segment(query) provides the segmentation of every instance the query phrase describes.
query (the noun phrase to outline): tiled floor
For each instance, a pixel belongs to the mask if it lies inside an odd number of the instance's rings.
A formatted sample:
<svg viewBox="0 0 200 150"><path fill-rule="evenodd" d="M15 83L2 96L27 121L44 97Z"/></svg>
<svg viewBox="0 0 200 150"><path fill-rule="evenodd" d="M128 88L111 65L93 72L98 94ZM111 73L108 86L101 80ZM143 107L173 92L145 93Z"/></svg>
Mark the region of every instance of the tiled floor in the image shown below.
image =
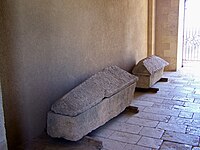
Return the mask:
<svg viewBox="0 0 200 150"><path fill-rule="evenodd" d="M121 114L90 134L88 135L103 141L103 150L154 150L158 149L163 150L200 150L200 78L200 73L197 72L200 70L200 64L196 67L187 67L178 72L169 72L164 74L164 76L169 78L169 82L161 82L156 84L155 87L157 87L161 90L157 93L142 93L136 92L135 97L131 105L139 107L139 113L135 114L125 111ZM35 140L30 144L28 142L28 148L23 147L20 149L37 150L97 150L98 143L88 143L83 141L77 142L71 142L60 139L53 139L45 135L45 136Z"/></svg>
<svg viewBox="0 0 200 150"><path fill-rule="evenodd" d="M159 82L154 86L160 89L158 93L142 93L136 92L135 97L131 105L139 107L139 114L134 114L126 111L121 114L97 130L92 132L91 136L93 136L103 141L104 150L152 150L156 149L167 150L200 150L200 104L200 74L198 74L197 69L192 68L193 70L185 68L185 69L178 72L168 72L163 75L169 78L169 82Z"/></svg>

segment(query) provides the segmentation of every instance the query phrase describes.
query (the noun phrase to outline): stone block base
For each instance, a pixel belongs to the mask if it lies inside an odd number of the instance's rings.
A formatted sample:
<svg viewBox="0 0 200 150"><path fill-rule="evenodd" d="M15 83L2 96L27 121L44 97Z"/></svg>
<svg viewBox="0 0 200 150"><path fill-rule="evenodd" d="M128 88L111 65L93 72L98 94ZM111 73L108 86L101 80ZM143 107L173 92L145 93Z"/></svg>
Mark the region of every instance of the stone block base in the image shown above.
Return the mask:
<svg viewBox="0 0 200 150"><path fill-rule="evenodd" d="M164 68L161 69L157 71L153 74L149 75L138 75L139 79L137 83L137 87L140 88L149 88L151 87L157 82L161 79L163 74Z"/></svg>

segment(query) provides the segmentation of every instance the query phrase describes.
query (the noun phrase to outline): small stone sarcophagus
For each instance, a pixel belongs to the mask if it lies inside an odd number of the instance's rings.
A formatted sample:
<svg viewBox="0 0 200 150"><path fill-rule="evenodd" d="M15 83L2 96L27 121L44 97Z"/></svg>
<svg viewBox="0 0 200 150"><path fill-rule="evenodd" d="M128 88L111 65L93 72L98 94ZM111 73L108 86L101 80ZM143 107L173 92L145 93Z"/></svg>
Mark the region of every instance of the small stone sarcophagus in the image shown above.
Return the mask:
<svg viewBox="0 0 200 150"><path fill-rule="evenodd" d="M52 105L51 110L48 114L47 123L47 132L50 136L60 138L64 138L71 141L77 141L90 132L104 124L108 121L122 112L125 108L129 106L132 100L136 85L137 77L132 75L116 66L111 66L94 75L78 86L72 90L59 100Z"/></svg>
<svg viewBox="0 0 200 150"><path fill-rule="evenodd" d="M166 66L170 64L161 58L156 56L150 56L140 61L133 69L132 73L137 76L139 77L139 79L137 83L137 87L140 88L149 88L153 85L158 81L160 80L163 74L164 68Z"/></svg>

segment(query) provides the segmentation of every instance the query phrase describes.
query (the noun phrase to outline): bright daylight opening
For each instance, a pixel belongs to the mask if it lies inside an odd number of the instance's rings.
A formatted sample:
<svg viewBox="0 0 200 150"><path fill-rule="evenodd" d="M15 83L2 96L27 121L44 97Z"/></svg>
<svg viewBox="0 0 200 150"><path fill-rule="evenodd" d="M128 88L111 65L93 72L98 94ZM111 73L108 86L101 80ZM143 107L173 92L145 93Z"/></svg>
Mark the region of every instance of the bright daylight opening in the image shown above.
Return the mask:
<svg viewBox="0 0 200 150"><path fill-rule="evenodd" d="M192 67L198 69L196 70L200 70L200 30L200 15L199 17L200 11L200 0L186 0L185 3L185 13L184 32L184 36L183 55L183 66L186 67Z"/></svg>

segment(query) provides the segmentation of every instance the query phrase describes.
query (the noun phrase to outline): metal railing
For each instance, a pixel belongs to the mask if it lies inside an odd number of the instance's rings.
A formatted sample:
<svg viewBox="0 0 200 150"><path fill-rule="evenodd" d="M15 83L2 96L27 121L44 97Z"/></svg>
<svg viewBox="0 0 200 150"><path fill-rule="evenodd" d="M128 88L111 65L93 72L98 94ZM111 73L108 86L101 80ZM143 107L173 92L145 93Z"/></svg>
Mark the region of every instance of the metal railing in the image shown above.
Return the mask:
<svg viewBox="0 0 200 150"><path fill-rule="evenodd" d="M186 61L200 61L200 28L185 28L184 39L183 57L183 60Z"/></svg>

